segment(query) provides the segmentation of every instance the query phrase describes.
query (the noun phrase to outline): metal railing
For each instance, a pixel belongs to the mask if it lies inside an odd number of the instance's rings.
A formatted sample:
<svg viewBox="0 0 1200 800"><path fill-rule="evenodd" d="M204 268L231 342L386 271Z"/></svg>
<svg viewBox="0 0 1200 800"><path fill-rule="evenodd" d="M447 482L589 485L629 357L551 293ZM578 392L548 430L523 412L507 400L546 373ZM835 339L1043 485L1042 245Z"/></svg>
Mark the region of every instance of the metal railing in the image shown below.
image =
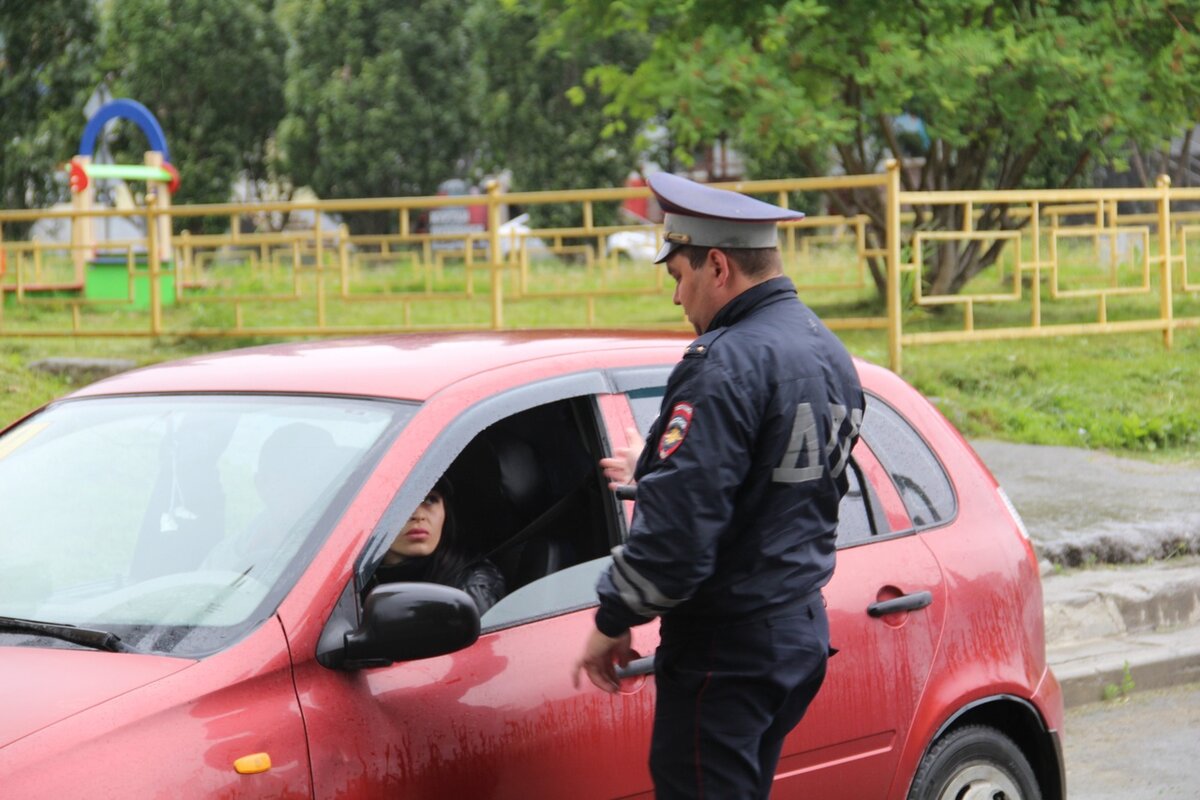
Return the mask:
<svg viewBox="0 0 1200 800"><path fill-rule="evenodd" d="M481 195L165 207L151 196L136 212L146 236L102 243L81 276L78 244L11 239L12 224L50 218L71 222L132 214L121 209L0 211L0 248L6 269L0 279L0 336L102 336L285 337L440 329L528 327L688 327L671 307L662 269L650 266L648 258L625 260L611 246L619 233L652 250L662 234L655 226L596 224L599 211L649 194L643 187L503 194L494 183ZM903 348L941 342L1157 330L1169 347L1176 329L1200 326L1200 276L1188 269L1188 255L1200 239L1200 212L1171 208L1200 202L1200 189L1172 189L1164 177L1155 188L1048 191L902 192L896 162L881 174L717 184L787 206L795 192L847 213L821 213L781 226L780 244L788 274L834 330L885 330L890 367L900 370ZM936 268L970 247L992 251L986 267L962 288L943 289ZM503 209L548 207L571 210L578 224L522 230L502 227ZM488 221L484 230L430 230L413 222L439 209L481 207ZM347 223L357 214L394 215L393 233L351 233ZM245 217L312 220L300 229L244 232ZM192 232L215 219L228 218L228 233ZM173 227L170 262L161 258L158 237ZM1004 225L981 229L981 216L1003 210ZM957 220L955 226L929 227L934 218Z"/></svg>

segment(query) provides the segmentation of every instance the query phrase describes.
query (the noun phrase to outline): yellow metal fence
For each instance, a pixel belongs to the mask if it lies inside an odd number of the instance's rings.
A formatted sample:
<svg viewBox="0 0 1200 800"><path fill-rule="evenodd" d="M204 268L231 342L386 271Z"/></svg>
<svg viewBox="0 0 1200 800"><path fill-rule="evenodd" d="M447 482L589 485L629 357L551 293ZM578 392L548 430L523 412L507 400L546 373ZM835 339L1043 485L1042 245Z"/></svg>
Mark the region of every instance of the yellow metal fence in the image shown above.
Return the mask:
<svg viewBox="0 0 1200 800"><path fill-rule="evenodd" d="M663 270L648 263L662 233L653 226L595 224L601 208L612 218L620 202L649 195L641 187L504 194L493 184L483 195L167 207L150 197L137 212L146 236L100 243L81 275L78 244L12 238L13 225L40 220L80 221L131 214L113 210L0 211L1 295L0 336L167 336L224 337L336 335L438 329L529 327L687 327L671 301ZM1159 332L1168 347L1176 330L1200 325L1200 210L1200 189L1172 189L1164 178L1153 188L1047 191L902 192L897 164L881 174L722 184L784 206L800 196L824 210L782 227L780 241L788 273L834 330L873 329L886 332L890 365L899 371L904 347L942 342L1137 331ZM995 249L995 259L962 287L946 287L936 268L971 248ZM505 210L570 209L575 225L533 229L501 224ZM487 228L442 231L418 224L442 209L483 208ZM357 214L392 215L394 234L352 234L344 221ZM247 231L246 219L285 219L303 221L283 230ZM1008 223L1000 229L979 227L981 216L1003 208ZM164 249L157 240L167 228L182 229ZM957 220L954 228L929 224L934 217ZM103 287L96 276L102 260L108 277ZM220 234L192 232L226 226Z"/></svg>

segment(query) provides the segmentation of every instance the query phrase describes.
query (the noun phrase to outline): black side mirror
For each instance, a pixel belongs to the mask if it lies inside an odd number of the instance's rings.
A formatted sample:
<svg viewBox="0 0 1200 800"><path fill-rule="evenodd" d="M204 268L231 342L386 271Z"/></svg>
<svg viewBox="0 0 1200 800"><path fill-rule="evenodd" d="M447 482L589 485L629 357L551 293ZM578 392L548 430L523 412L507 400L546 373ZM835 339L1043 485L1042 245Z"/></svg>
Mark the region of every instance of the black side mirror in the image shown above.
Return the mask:
<svg viewBox="0 0 1200 800"><path fill-rule="evenodd" d="M479 612L474 602L465 592L444 585L412 582L385 584L375 587L365 598L361 627L345 633L342 667L348 669L385 666L395 662L422 659L458 651L475 642L480 632Z"/></svg>

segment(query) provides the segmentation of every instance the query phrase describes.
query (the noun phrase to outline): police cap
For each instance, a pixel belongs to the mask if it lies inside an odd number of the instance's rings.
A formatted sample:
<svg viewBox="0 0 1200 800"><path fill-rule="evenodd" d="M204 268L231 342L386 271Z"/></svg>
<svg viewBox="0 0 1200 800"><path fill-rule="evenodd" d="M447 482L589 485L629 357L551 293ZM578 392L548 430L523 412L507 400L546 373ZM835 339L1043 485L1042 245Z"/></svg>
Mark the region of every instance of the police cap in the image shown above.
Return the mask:
<svg viewBox="0 0 1200 800"><path fill-rule="evenodd" d="M803 218L802 213L760 201L739 193L706 186L670 173L661 172L650 175L648 182L664 213L665 241L655 257L655 263L665 262L677 248L684 245L727 248L773 248L777 245L776 226L778 222Z"/></svg>

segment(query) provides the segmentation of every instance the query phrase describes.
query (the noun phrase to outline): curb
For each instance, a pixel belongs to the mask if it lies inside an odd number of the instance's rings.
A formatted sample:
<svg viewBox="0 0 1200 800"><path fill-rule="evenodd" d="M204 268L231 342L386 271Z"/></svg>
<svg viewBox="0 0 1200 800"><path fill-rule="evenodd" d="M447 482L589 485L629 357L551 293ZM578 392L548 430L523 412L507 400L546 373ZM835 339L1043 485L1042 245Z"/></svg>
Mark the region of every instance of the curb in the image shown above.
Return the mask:
<svg viewBox="0 0 1200 800"><path fill-rule="evenodd" d="M1070 707L1115 698L1131 692L1200 681L1200 559L1189 557L1174 560L1043 576L1048 661L1062 687L1065 706Z"/></svg>
<svg viewBox="0 0 1200 800"><path fill-rule="evenodd" d="M1062 688L1065 707L1069 708L1104 700L1110 700L1131 692L1162 688L1200 681L1200 627L1191 626L1174 630L1092 640L1048 648L1048 660Z"/></svg>

